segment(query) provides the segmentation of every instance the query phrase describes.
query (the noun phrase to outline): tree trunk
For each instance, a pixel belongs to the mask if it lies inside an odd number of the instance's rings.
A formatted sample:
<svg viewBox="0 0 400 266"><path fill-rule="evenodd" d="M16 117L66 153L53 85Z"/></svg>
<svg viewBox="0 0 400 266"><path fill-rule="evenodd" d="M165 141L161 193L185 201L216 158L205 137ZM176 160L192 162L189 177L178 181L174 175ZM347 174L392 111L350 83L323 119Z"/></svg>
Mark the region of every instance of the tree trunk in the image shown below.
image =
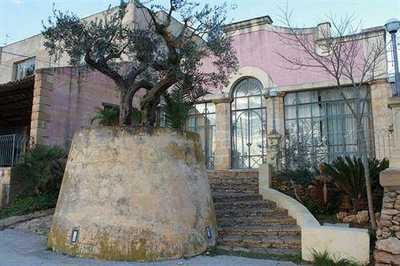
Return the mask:
<svg viewBox="0 0 400 266"><path fill-rule="evenodd" d="M120 92L120 102L119 121L119 125L122 126L129 126L131 123L131 119L130 119L132 111L132 104L130 100L129 94L127 89L124 88L123 90L121 87Z"/></svg>
<svg viewBox="0 0 400 266"><path fill-rule="evenodd" d="M142 109L143 121L142 119L144 127L151 128L152 128L155 126L157 118L157 106L159 102L159 99L154 99L156 100L152 100L142 107L143 111Z"/></svg>
<svg viewBox="0 0 400 266"><path fill-rule="evenodd" d="M362 123L362 118L358 119L358 135L358 141L357 141L363 165L365 178L366 192L367 196L368 210L370 218L371 229L375 232L377 225L375 217L373 202L373 199L371 181L369 168L368 155L369 151L368 150L368 145L367 143L369 136L368 128L366 134L364 134L364 129Z"/></svg>

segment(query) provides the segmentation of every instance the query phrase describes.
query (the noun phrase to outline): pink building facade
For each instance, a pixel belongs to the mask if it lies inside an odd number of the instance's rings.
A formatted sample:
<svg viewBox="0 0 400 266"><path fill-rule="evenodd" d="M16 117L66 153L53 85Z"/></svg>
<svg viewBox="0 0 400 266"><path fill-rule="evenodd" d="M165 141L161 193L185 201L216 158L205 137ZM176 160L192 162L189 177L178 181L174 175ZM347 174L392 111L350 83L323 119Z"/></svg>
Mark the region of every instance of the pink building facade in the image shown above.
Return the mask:
<svg viewBox="0 0 400 266"><path fill-rule="evenodd" d="M283 160L284 153L302 154L300 161L315 164L322 161L332 160L338 156L347 155L357 155L356 128L355 121L339 92L334 78L319 69L299 68L282 58L282 54L286 56L301 56L302 51L290 44L283 36L290 34L289 29L272 25L271 19L268 16L231 24L226 28L232 36L239 61L239 71L231 76L230 84L221 90L213 90L197 108L189 120L189 128L202 136L207 164L208 168L221 169L257 168L271 156L270 137L279 136L281 148L279 156ZM391 142L390 128L392 123L392 115L387 103L388 99L392 94L392 86L387 80L387 60L383 57L374 80L364 84L361 95L370 92L366 104L364 122L365 130L368 130L368 138L370 157L389 157ZM322 30L330 30L330 23L323 23L314 28L299 29L298 31L318 42ZM360 33L385 43L385 31L383 26L365 30ZM355 104L357 92L348 87L346 94L352 103ZM300 159L295 157L286 159L286 163ZM277 95L272 97L271 90Z"/></svg>

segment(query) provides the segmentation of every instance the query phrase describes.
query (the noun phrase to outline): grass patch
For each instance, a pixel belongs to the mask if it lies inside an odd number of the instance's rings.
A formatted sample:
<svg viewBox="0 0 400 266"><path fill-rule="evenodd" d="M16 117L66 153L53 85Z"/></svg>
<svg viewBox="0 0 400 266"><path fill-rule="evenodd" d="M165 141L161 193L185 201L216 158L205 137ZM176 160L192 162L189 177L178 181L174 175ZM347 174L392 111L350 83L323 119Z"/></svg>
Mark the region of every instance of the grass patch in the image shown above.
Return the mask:
<svg viewBox="0 0 400 266"><path fill-rule="evenodd" d="M57 195L51 194L41 194L43 195L19 198L14 201L7 207L0 210L0 219L14 216L18 216L28 214L37 211L49 209L55 207L57 200Z"/></svg>
<svg viewBox="0 0 400 266"><path fill-rule="evenodd" d="M221 255L234 256L251 258L258 259L274 260L285 261L291 261L298 264L303 262L301 258L301 254L300 253L295 255L287 255L267 254L251 252L239 251L230 251L218 248L219 247L214 247L209 249L208 249L205 255L210 256L216 256Z"/></svg>
<svg viewBox="0 0 400 266"><path fill-rule="evenodd" d="M318 266L362 266L362 265L354 261L347 259L336 259L333 257L329 255L327 251L322 252L318 252L314 251L313 254L313 265Z"/></svg>

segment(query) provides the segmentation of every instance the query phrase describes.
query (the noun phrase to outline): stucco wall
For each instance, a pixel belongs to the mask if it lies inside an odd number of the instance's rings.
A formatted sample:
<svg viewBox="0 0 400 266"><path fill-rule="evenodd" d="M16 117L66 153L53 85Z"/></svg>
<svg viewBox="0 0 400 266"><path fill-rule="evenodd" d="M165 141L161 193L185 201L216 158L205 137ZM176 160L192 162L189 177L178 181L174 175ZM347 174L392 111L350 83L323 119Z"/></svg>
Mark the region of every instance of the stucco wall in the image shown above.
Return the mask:
<svg viewBox="0 0 400 266"><path fill-rule="evenodd" d="M75 131L83 127L89 126L91 121L95 114L97 108L102 108L104 103L108 103L119 104L119 93L113 81L108 78L99 72L91 70L85 67L77 68L64 67L59 68L42 69L36 72L30 134L34 143L57 145L64 147L68 147Z"/></svg>
<svg viewBox="0 0 400 266"><path fill-rule="evenodd" d="M216 231L216 219L209 185L198 135L190 133L182 134L166 129L157 129L150 133L142 129L125 129L109 127L98 127L79 131L74 137L68 160L48 242L50 247L57 251L72 255L112 260L129 260L148 261L186 257L201 254L210 246L215 245ZM80 230L76 242L71 242L72 230Z"/></svg>
<svg viewBox="0 0 400 266"><path fill-rule="evenodd" d="M337 259L344 258L358 261L363 265L369 263L370 247L370 241L369 234L367 229L353 228L345 228L337 226L321 226L315 217L309 211L306 207L294 199L274 189L270 188L270 176L269 167L264 164L259 169L259 191L263 198L269 200L276 202L279 207L287 209L290 216L294 217L301 228L302 244L302 259L308 261L313 261L313 252L319 252L321 253L326 251Z"/></svg>

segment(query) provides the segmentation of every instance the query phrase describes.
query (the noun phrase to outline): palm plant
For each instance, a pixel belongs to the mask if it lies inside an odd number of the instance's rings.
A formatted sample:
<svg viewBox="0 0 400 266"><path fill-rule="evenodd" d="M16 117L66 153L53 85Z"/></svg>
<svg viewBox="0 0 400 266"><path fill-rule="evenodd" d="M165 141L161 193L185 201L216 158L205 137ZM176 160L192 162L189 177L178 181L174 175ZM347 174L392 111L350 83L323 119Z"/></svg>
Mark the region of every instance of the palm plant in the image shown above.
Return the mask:
<svg viewBox="0 0 400 266"><path fill-rule="evenodd" d="M339 157L331 163L325 163L321 165L321 170L323 174L332 177L334 183L340 191L350 198L353 211L356 211L365 205L366 199L366 195L365 174L362 159L360 158L346 156L344 157ZM369 170L371 174L371 180L373 180L374 187L378 188L379 173L388 167L389 163L387 159L384 159L380 161L376 159L368 159L369 166Z"/></svg>
<svg viewBox="0 0 400 266"><path fill-rule="evenodd" d="M165 126L179 131L183 131L190 112L194 104L186 94L180 89L176 89L168 94L163 95L165 101L162 106L162 111L164 115L165 121Z"/></svg>
<svg viewBox="0 0 400 266"><path fill-rule="evenodd" d="M119 109L116 107L108 107L103 109L101 108L98 109L95 116L92 120L91 122L93 123L95 121L99 121L99 124L105 126L114 126L118 125L119 121Z"/></svg>

